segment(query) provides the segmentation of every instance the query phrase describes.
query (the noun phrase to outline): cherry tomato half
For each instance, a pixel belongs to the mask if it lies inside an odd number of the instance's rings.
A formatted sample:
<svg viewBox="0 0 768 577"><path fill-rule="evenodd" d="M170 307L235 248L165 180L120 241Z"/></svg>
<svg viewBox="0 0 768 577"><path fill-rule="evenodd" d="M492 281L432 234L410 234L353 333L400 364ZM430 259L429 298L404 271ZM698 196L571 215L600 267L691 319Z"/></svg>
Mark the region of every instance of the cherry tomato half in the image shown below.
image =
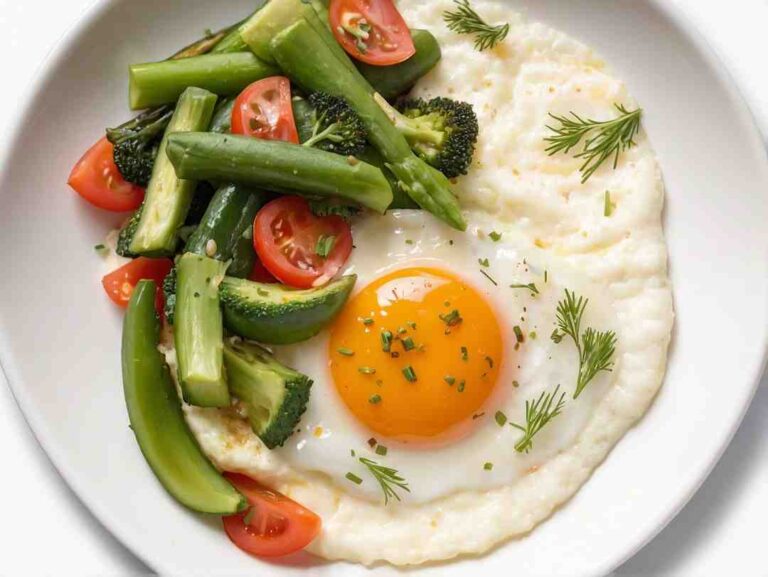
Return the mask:
<svg viewBox="0 0 768 577"><path fill-rule="evenodd" d="M140 280L149 279L155 281L158 287L162 286L163 281L170 271L173 265L172 261L167 258L152 259L144 257L139 257L103 277L102 284L108 296L114 303L123 308L127 307L134 289ZM158 290L156 298L156 310L161 314L164 302L162 290Z"/></svg>
<svg viewBox="0 0 768 577"><path fill-rule="evenodd" d="M281 494L266 488L247 476L233 473L225 473L225 477L240 491L246 496L251 507L244 512L223 517L224 529L234 544L247 553L262 557L278 557L299 551L308 545L319 533L321 526L321 520L316 514Z"/></svg>
<svg viewBox="0 0 768 577"><path fill-rule="evenodd" d="M257 258L254 263L253 268L247 279L255 282L264 283L275 283L279 282L267 269L261 261Z"/></svg>
<svg viewBox="0 0 768 577"><path fill-rule="evenodd" d="M68 183L79 195L93 205L106 210L117 212L136 210L141 204L144 198L145 189L124 180L113 160L113 145L104 137L91 147L74 166L69 176Z"/></svg>
<svg viewBox="0 0 768 577"><path fill-rule="evenodd" d="M375 66L386 66L403 62L415 54L416 50L408 27L392 0L330 0L330 21L332 30L337 40L349 55L358 60Z"/></svg>
<svg viewBox="0 0 768 577"><path fill-rule="evenodd" d="M306 199L296 196L284 196L268 203L257 213L254 224L254 246L259 258L269 272L283 283L298 288L309 288L323 285L333 278L349 257L352 247L352 237L350 227L344 219L336 215L320 217L313 215Z"/></svg>
<svg viewBox="0 0 768 577"><path fill-rule="evenodd" d="M279 140L299 144L299 138L295 123L291 102L291 92L289 79L285 77L275 76L256 81L244 89L236 99L232 112L231 129L234 134L245 135L267 140Z"/></svg>

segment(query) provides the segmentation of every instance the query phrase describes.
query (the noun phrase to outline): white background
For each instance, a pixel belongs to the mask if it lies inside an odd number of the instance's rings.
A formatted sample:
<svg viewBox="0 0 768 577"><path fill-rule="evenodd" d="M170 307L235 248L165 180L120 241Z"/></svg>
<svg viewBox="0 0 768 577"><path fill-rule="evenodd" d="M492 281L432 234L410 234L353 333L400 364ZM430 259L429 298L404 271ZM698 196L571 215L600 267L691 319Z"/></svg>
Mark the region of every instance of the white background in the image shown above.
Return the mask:
<svg viewBox="0 0 768 577"><path fill-rule="evenodd" d="M0 451L3 461L0 489L3 503L0 516L0 575L114 576L119 577L150 574L146 567L107 533L63 482L34 439L0 374ZM768 576L765 550L768 536L768 380L766 376L738 434L711 476L685 509L657 538L615 573L620 576ZM727 64L750 103L764 134L768 137L768 0L669 0L683 8ZM0 50L4 87L0 92L0 142L4 141L20 108L19 96L31 80L37 67L62 34L77 20L91 0L0 0ZM739 359L721 359L735 364Z"/></svg>

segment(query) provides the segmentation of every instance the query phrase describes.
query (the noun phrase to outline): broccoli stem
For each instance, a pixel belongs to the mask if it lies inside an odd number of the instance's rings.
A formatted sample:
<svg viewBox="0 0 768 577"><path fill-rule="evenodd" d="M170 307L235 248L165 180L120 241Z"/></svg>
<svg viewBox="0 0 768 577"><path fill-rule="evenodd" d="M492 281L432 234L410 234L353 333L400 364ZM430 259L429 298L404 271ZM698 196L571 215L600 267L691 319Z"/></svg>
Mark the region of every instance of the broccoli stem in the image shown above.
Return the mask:
<svg viewBox="0 0 768 577"><path fill-rule="evenodd" d="M379 93L374 94L374 99L397 129L406 139L411 146L414 142L432 144L439 147L445 140L445 133L442 131L437 131L415 119L408 118L397 110L386 101Z"/></svg>
<svg viewBox="0 0 768 577"><path fill-rule="evenodd" d="M406 139L397 129L373 98L373 90L364 78L356 70L352 71L338 59L320 34L316 33L308 21L302 20L279 33L271 42L272 52L282 69L296 82L307 89L344 97L360 116L368 131L368 139L381 153L402 187L420 206L459 230L466 230L466 224L457 201L451 190L447 179L414 155Z"/></svg>
<svg viewBox="0 0 768 577"><path fill-rule="evenodd" d="M318 143L327 139L336 142L340 142L344 139L336 134L335 134L339 127L338 123L333 123L320 132L316 128L309 139L302 143L303 146L311 147Z"/></svg>
<svg viewBox="0 0 768 577"><path fill-rule="evenodd" d="M277 192L291 192L324 197L328 196L344 198L378 212L383 213L392 201L392 191L381 170L359 161L316 149L279 141L270 141L240 136L197 132L171 135L168 141L167 152L179 178L233 182L260 187Z"/></svg>
<svg viewBox="0 0 768 577"><path fill-rule="evenodd" d="M161 143L147 190L140 219L130 245L130 253L148 256L161 256L173 254L177 243L177 230L184 223L196 186L194 180L181 180L177 178L166 152L170 135L175 132L204 130L208 127L216 101L216 95L195 87L186 89L181 97Z"/></svg>
<svg viewBox="0 0 768 577"><path fill-rule="evenodd" d="M253 81L276 74L278 69L263 62L250 53L240 52L224 54L209 54L176 60L130 65L129 96L131 109L140 109L175 102L184 90L192 85L220 95L231 95L239 92Z"/></svg>

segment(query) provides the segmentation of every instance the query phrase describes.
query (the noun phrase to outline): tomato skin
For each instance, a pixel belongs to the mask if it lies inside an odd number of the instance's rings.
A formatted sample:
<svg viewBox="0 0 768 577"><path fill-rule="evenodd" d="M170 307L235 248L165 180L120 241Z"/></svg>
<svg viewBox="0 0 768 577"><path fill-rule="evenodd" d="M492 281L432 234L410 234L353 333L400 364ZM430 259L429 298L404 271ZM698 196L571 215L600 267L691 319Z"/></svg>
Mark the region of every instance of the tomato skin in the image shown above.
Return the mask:
<svg viewBox="0 0 768 577"><path fill-rule="evenodd" d="M350 56L365 63L377 66L386 66L401 63L415 54L416 50L408 27L392 0L331 0L329 10L331 28L336 39ZM352 29L357 29L359 34L367 34L367 38L360 38L350 33ZM368 31L360 31L358 27L361 20L364 27L371 27Z"/></svg>
<svg viewBox="0 0 768 577"><path fill-rule="evenodd" d="M292 108L290 82L287 77L275 76L256 81L244 89L237 98L232 111L231 128L232 133L270 140L279 140L299 144L299 139Z"/></svg>
<svg viewBox="0 0 768 577"><path fill-rule="evenodd" d="M319 217L313 214L306 199L296 196L283 196L268 203L257 213L254 223L254 247L259 258L269 272L284 284L297 288L310 288L323 285L332 279L348 259L352 249L352 237L349 225L342 217L334 215ZM334 241L328 256L324 258L316 254L317 241L322 236L334 236Z"/></svg>
<svg viewBox="0 0 768 577"><path fill-rule="evenodd" d="M242 550L250 554L261 557L279 557L302 550L319 534L321 527L321 520L316 514L281 494L265 487L247 476L227 472L223 475L241 492L245 495L251 506L250 510L222 518L225 531L232 542ZM249 514L251 518L248 525L245 521Z"/></svg>
<svg viewBox="0 0 768 577"><path fill-rule="evenodd" d="M74 166L69 176L68 183L77 193L91 204L108 211L121 212L136 210L143 201L145 192L143 188L125 181L116 166L113 159L113 146L104 136L87 151Z"/></svg>
<svg viewBox="0 0 768 577"><path fill-rule="evenodd" d="M154 280L159 288L173 266L173 262L167 258L152 259L144 257L139 257L103 277L102 284L106 293L113 302L123 308L127 307L134 289L140 280L147 279ZM156 307L158 314L162 314L164 301L162 290L157 290Z"/></svg>

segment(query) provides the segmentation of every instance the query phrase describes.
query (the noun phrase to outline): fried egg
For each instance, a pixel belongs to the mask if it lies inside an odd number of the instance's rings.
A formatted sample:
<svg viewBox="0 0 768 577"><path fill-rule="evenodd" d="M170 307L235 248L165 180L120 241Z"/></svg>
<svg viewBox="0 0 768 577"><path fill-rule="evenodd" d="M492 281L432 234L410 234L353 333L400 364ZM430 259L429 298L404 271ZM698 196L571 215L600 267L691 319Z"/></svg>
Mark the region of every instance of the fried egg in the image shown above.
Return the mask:
<svg viewBox="0 0 768 577"><path fill-rule="evenodd" d="M274 350L278 359L315 379L309 404L296 433L279 449L268 451L237 412L185 407L186 418L205 452L220 469L243 472L285 493L321 516L324 529L308 549L321 557L366 563L416 564L484 552L500 542L530 532L576 492L624 433L644 414L662 382L674 317L661 218L664 190L656 158L644 132L613 168L607 164L582 184L579 160L565 154L551 156L545 151L549 113L611 118L615 103L637 107L624 84L590 48L541 23L526 23L507 1L473 0L473 7L489 21L510 23L508 38L492 50L476 52L471 35L457 35L446 28L441 14L455 5L449 0L401 0L398 7L411 27L429 29L439 40L444 58L414 89L414 96L446 96L473 104L481 130L472 168L454 185L469 227L463 234L448 228L424 211L392 211L385 216L363 215L353 222L355 249L344 273L359 275L355 292L338 318L313 340ZM574 400L580 358L574 342L556 335L557 307L567 290L589 300L582 326L616 333L617 345L610 371L601 371ZM543 395L565 400L561 411L532 439L532 446L520 446L528 407ZM395 471L399 482L386 494L366 461ZM614 210L605 214L606 190Z"/></svg>

